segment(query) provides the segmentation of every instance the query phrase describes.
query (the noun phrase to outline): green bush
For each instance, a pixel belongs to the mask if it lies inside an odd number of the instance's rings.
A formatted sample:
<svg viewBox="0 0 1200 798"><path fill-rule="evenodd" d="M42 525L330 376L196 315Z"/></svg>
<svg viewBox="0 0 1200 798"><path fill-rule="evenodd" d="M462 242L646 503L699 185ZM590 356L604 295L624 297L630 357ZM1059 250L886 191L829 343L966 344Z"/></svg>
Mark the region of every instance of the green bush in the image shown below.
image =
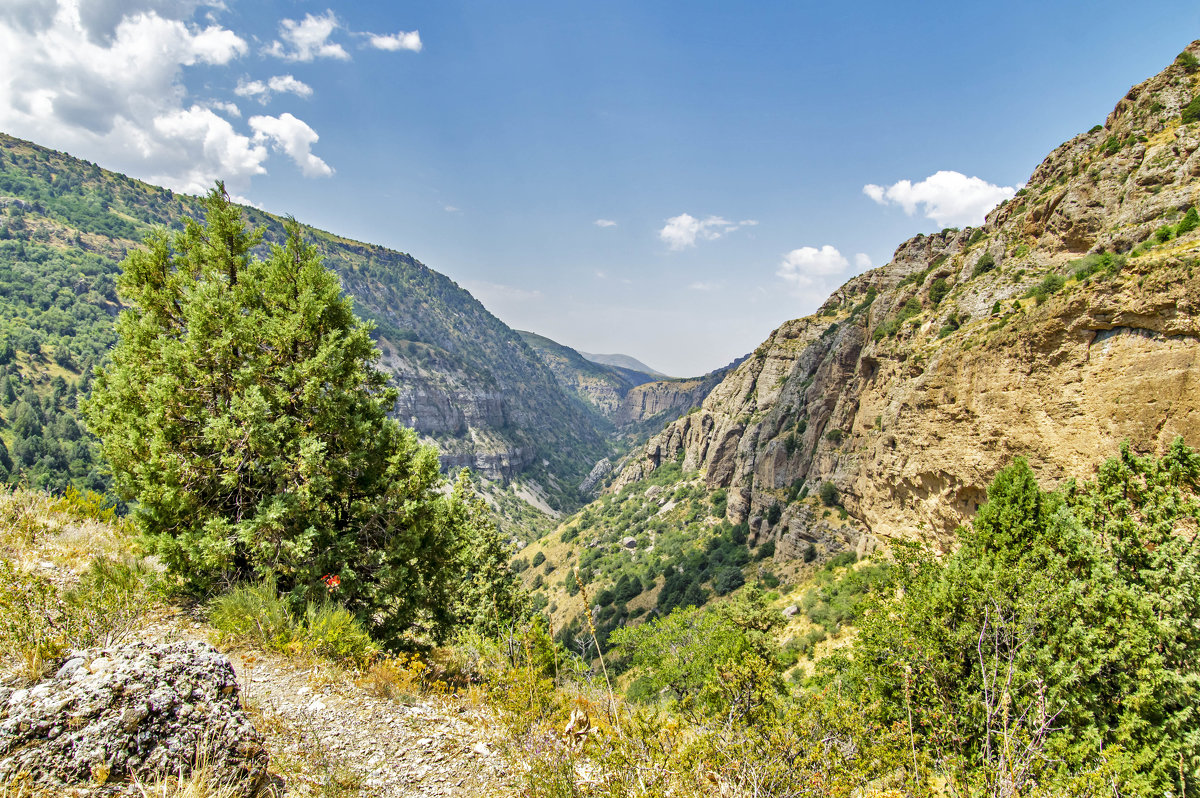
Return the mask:
<svg viewBox="0 0 1200 798"><path fill-rule="evenodd" d="M1185 73L1192 74L1200 69L1200 59L1191 53L1185 50L1177 56L1175 63L1181 67Z"/></svg>
<svg viewBox="0 0 1200 798"><path fill-rule="evenodd" d="M729 566L721 569L717 572L713 580L713 589L716 594L721 596L726 595L744 584L745 580L740 568Z"/></svg>
<svg viewBox="0 0 1200 798"><path fill-rule="evenodd" d="M363 665L379 651L363 624L343 606L329 599L305 602L303 613L298 617L292 610L288 599L278 593L275 582L269 578L259 583L240 586L212 600L209 606L209 621L218 630L217 641L219 645L247 645L288 654L310 653L338 661Z"/></svg>
<svg viewBox="0 0 1200 798"><path fill-rule="evenodd" d="M1196 95L1182 111L1181 115L1181 119L1184 124L1189 124L1200 120L1200 95Z"/></svg>
<svg viewBox="0 0 1200 798"><path fill-rule="evenodd" d="M818 494L820 500L823 505L827 507L833 507L839 505L840 495L837 487L833 482L827 481L821 484Z"/></svg>
<svg viewBox="0 0 1200 798"><path fill-rule="evenodd" d="M929 291L929 295L932 305L936 307L945 297L949 292L949 287L945 278L936 278L931 285Z"/></svg>
<svg viewBox="0 0 1200 798"><path fill-rule="evenodd" d="M836 446L841 444L845 436L844 431L838 428L833 428L825 432L824 438Z"/></svg>
<svg viewBox="0 0 1200 798"><path fill-rule="evenodd" d="M1065 278L1061 275L1054 273L1049 273L1039 283L1029 289L1024 296L1033 298L1037 304L1041 304L1047 300L1049 296L1054 294L1061 290L1065 284Z"/></svg>
<svg viewBox="0 0 1200 798"><path fill-rule="evenodd" d="M1191 206L1176 227L1176 235L1183 235L1192 231L1200 226L1200 214L1195 206Z"/></svg>
<svg viewBox="0 0 1200 798"><path fill-rule="evenodd" d="M540 551L535 553L531 561L531 567L537 567L544 563L546 559L544 552Z"/></svg>
<svg viewBox="0 0 1200 798"><path fill-rule="evenodd" d="M984 252L976 262L971 274L972 279L977 277L994 269L996 265L994 256L989 252Z"/></svg>

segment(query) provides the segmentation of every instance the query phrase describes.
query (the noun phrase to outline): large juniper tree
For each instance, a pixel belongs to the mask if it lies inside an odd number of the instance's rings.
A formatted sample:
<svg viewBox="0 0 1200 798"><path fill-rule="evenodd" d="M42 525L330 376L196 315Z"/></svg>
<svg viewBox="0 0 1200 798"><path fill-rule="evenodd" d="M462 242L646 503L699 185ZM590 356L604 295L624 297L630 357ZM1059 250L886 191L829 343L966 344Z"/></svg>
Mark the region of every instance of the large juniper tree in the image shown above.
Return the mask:
<svg viewBox="0 0 1200 798"><path fill-rule="evenodd" d="M325 590L320 577L332 573L340 577L339 597L387 638L419 624L437 631L449 623L464 556L463 512L442 492L436 453L387 416L395 395L372 362L378 356L366 326L358 321L334 274L324 268L313 246L303 243L298 223L288 223L286 242L261 259L253 253L262 233L248 231L220 183L207 197L206 225L191 221L176 235L158 231L126 259L119 287L128 306L117 323L120 339L107 366L99 369L86 413L91 430L100 436L120 493L136 503L138 519L155 549L172 569L198 585L251 576L274 576L281 587L299 596Z"/></svg>

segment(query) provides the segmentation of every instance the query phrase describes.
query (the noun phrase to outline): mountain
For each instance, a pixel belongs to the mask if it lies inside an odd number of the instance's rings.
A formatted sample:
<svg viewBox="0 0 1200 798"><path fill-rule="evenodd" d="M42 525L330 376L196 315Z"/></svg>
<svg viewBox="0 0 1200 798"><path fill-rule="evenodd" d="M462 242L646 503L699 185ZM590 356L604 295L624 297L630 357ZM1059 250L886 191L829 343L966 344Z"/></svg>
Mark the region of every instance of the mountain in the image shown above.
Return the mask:
<svg viewBox="0 0 1200 798"><path fill-rule="evenodd" d="M664 424L696 408L734 364L716 370L700 377L677 379L597 361L582 353L534 333L520 332L521 336L546 364L564 389L573 394L596 416L598 427L611 430L618 445L640 444L647 436L660 430ZM603 356L638 362L621 355ZM587 482L595 485L594 474Z"/></svg>
<svg viewBox="0 0 1200 798"><path fill-rule="evenodd" d="M12 468L46 487L102 487L103 479L75 422L74 396L86 390L90 372L113 342L112 321L120 306L114 287L120 261L154 225L180 229L184 216L201 217L198 199L158 188L26 141L0 134L0 400L6 408L6 426L0 433L7 449L20 454ZM375 323L382 364L401 391L394 414L440 447L444 466L469 466L494 479L528 478L535 480L554 505L567 506L576 500L576 487L593 465L611 451L590 413L559 385L551 371L525 342L457 284L406 254L307 227L303 230L354 299L357 313ZM282 218L251 208L242 209L247 221L264 229L266 243L283 241ZM9 456L0 450L0 467Z"/></svg>
<svg viewBox="0 0 1200 798"><path fill-rule="evenodd" d="M599 354L579 352L582 357L592 362L617 367L631 371L646 374L656 378L670 379L667 375L650 368L632 356L621 354Z"/></svg>
<svg viewBox="0 0 1200 798"><path fill-rule="evenodd" d="M1200 213L1200 78L1197 41L1160 74L1128 91L1103 123L1059 146L1039 165L1018 195L992 211L981 227L918 236L900 245L890 263L847 281L813 316L784 323L711 392L698 411L673 422L623 462L615 487L631 484L676 461L728 501L728 520L748 523L750 543L772 541L780 558L869 551L882 539L924 539L949 547L956 527L972 516L995 472L1018 456L1027 458L1044 485L1087 476L1125 440L1137 451L1161 450L1178 434L1194 447L1200 442Z"/></svg>
<svg viewBox="0 0 1200 798"><path fill-rule="evenodd" d="M562 387L578 397L589 409L608 422L614 422L618 416L625 396L633 387L655 380L655 376L648 373L611 365L584 357L582 353L535 333L523 331L517 331L522 338L536 353L552 372Z"/></svg>

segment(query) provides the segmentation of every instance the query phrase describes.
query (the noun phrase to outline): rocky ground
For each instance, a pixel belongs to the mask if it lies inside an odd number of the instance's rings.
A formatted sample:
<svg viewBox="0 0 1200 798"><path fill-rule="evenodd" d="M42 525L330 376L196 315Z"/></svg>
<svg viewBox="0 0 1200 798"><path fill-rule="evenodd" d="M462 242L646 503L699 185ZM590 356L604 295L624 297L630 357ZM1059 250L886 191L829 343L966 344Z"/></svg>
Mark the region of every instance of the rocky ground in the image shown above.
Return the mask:
<svg viewBox="0 0 1200 798"><path fill-rule="evenodd" d="M375 796L391 798L516 795L510 766L495 752L499 729L493 734L485 711L459 696L399 700L376 697L350 673L324 662L259 652L231 651L229 655L237 674L243 700L270 753L273 781L267 792L276 796ZM151 641L208 640L213 631L198 614L177 607L159 611L140 637Z"/></svg>

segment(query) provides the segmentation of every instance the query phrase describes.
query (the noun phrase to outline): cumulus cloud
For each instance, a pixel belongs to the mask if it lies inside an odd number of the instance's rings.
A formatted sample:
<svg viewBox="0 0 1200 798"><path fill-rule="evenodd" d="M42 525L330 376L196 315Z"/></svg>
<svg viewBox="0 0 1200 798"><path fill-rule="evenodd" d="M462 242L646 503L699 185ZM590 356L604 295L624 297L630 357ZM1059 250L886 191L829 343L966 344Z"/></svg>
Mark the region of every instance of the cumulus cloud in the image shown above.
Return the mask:
<svg viewBox="0 0 1200 798"><path fill-rule="evenodd" d="M617 222L613 220L605 219L598 219L593 222L597 227L604 228L608 228L617 226Z"/></svg>
<svg viewBox="0 0 1200 798"><path fill-rule="evenodd" d="M0 130L100 162L106 166L183 192L202 193L218 179L225 180L231 193L245 192L252 177L263 174L273 148L294 157L307 175L331 174L329 166L310 152L317 134L298 118L285 116L244 129L238 106L223 99L190 97L183 79L186 69L199 66L227 67L249 52L247 40L215 21L221 2L200 0L6 0L0 3ZM264 91L289 91L303 96L307 87L290 76L279 76L264 83ZM208 19L201 25L192 20L198 13Z"/></svg>
<svg viewBox="0 0 1200 798"><path fill-rule="evenodd" d="M864 185L863 193L880 205L896 204L903 208L908 215L914 215L919 208L925 217L931 219L940 226L974 226L983 222L987 212L999 203L1016 195L1016 187L995 185L976 177L968 177L959 172L942 170L916 183L906 179L886 187L874 184Z"/></svg>
<svg viewBox="0 0 1200 798"><path fill-rule="evenodd" d="M872 265L871 257L864 253L856 253L854 262L856 269L861 270L871 269Z"/></svg>
<svg viewBox="0 0 1200 798"><path fill-rule="evenodd" d="M389 51L403 51L419 52L424 48L418 30L408 32L402 31L392 35L369 34L369 44L378 49Z"/></svg>
<svg viewBox="0 0 1200 798"><path fill-rule="evenodd" d="M732 222L718 216L709 216L703 221L686 213L667 219L665 226L659 232L659 238L668 244L669 248L676 251L695 246L698 240L714 240L743 227L758 225L756 220L745 220L738 222Z"/></svg>
<svg viewBox="0 0 1200 798"><path fill-rule="evenodd" d="M250 127L256 131L255 140L261 142L270 142L272 146L283 151L300 167L303 174L309 177L325 177L333 175L333 169L323 160L311 152L311 147L319 138L316 132L307 124L290 113L285 113L278 117L264 116L254 116L249 119Z"/></svg>
<svg viewBox="0 0 1200 798"><path fill-rule="evenodd" d="M258 80L249 81L243 78L234 90L235 95L258 99L261 103L266 104L272 95L278 93L291 93L304 98L310 97L313 93L313 88L289 74L270 77L266 82Z"/></svg>
<svg viewBox="0 0 1200 798"><path fill-rule="evenodd" d="M848 260L834 247L828 244L818 248L807 246L796 249L786 254L776 274L797 289L808 287L823 279L836 276L844 272L850 265Z"/></svg>
<svg viewBox="0 0 1200 798"><path fill-rule="evenodd" d="M332 58L342 60L349 60L349 54L340 44L330 41L332 34L341 26L332 10L327 10L323 15L306 14L304 20L283 19L280 24L279 33L281 41L277 39L264 49L267 54L291 61L309 62L317 58Z"/></svg>

